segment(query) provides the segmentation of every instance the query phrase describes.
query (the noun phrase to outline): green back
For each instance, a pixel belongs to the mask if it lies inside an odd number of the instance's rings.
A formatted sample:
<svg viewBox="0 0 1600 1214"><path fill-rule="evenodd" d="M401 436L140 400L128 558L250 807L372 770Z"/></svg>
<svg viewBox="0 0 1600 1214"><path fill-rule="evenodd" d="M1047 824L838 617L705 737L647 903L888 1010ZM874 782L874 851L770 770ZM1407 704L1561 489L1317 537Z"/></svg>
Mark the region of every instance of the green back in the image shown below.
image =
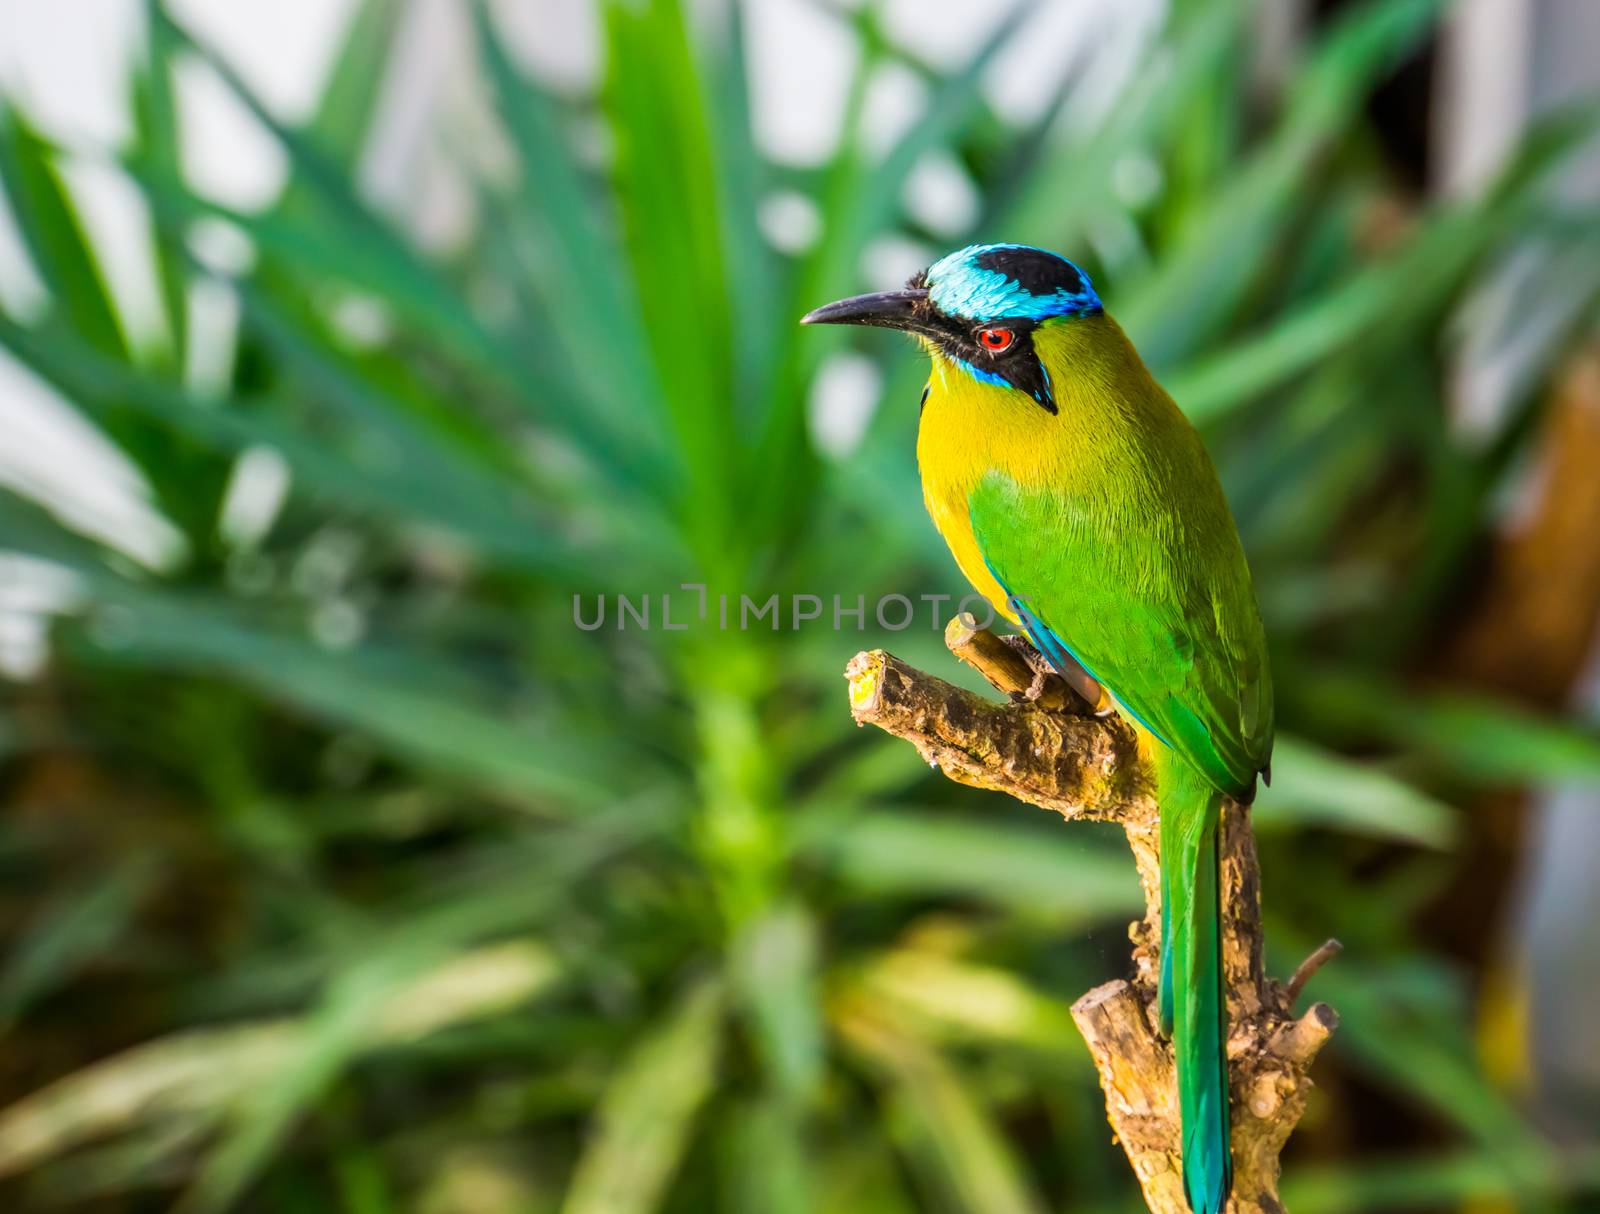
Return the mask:
<svg viewBox="0 0 1600 1214"><path fill-rule="evenodd" d="M1023 601L1028 613L1108 689L1125 709L1224 793L1246 797L1270 757L1274 709L1264 638L1245 559L1215 475L1197 435L1179 415L1158 447L1109 445L1105 464L1093 475L1065 476L1042 486L1023 486L998 471L985 476L969 497L970 519L980 548L1000 584Z"/></svg>

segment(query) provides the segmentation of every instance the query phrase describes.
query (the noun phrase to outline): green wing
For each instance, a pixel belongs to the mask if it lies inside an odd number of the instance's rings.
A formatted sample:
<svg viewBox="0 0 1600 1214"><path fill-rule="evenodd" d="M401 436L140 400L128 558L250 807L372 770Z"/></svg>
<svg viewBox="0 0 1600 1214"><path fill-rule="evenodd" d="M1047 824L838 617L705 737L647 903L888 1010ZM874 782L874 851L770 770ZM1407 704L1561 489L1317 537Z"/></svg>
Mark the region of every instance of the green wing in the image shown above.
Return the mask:
<svg viewBox="0 0 1600 1214"><path fill-rule="evenodd" d="M1273 728L1272 694L1263 634L1245 559L1215 476L1206 463L1201 475L1170 478L1166 487L1140 494L1137 484L1102 484L1099 492L1025 487L991 472L970 495L969 508L975 538L995 577L1014 599L1035 644L1048 656L1062 649L1100 681L1129 713L1225 793L1246 797L1270 756ZM1182 482L1188 493L1180 498L1171 486Z"/></svg>

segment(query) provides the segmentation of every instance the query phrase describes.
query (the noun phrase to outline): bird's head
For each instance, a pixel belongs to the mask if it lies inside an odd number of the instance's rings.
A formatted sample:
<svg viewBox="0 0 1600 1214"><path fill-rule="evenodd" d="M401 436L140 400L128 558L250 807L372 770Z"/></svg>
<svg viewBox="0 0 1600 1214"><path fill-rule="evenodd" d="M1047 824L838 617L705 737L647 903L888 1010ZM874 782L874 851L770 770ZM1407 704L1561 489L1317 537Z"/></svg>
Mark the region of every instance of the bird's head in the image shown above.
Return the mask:
<svg viewBox="0 0 1600 1214"><path fill-rule="evenodd" d="M859 295L818 308L802 318L802 323L867 325L902 330L919 337L934 358L942 358L979 381L1022 391L1053 414L1055 407L1049 376L1035 349L1034 335L1043 326L1100 313L1103 307L1086 274L1067 259L1046 250L1015 244L973 245L947 255L911 279L904 290Z"/></svg>

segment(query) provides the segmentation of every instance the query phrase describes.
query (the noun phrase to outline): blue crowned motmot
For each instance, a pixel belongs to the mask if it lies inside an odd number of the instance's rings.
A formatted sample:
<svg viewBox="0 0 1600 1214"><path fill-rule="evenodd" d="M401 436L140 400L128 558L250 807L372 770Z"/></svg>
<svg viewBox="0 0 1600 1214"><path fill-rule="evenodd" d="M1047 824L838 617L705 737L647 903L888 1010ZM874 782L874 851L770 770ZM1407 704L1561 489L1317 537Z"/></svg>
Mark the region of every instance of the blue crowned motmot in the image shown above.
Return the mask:
<svg viewBox="0 0 1600 1214"><path fill-rule="evenodd" d="M921 408L917 453L925 504L965 577L1062 673L1087 671L1132 726L1154 775L1159 807L1162 921L1159 1009L1173 1040L1178 1080L1184 1189L1194 1214L1221 1211L1231 1187L1225 997L1222 980L1219 834L1223 798L1248 802L1269 762L1274 730L1273 698L1264 635L1242 546L1211 461L1196 431L1153 377L1080 268L1059 255L1025 245L975 245L944 256L899 290L854 297L814 310L803 322L878 326L905 331L918 339L933 364Z"/></svg>

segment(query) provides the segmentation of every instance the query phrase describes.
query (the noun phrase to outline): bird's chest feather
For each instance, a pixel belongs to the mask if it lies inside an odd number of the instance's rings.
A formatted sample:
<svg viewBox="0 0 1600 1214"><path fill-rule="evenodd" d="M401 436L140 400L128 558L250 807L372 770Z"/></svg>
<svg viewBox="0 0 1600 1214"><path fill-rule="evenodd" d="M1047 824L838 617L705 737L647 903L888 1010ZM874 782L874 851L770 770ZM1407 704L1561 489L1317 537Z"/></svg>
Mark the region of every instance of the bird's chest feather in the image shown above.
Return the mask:
<svg viewBox="0 0 1600 1214"><path fill-rule="evenodd" d="M1232 538L1232 526L1197 435L1149 375L1109 316L1040 328L1034 336L1053 385L1056 411L1051 413L1024 394L979 382L946 359L934 358L918 436L918 459L927 509L969 581L1015 623L972 526L971 501L979 486L1023 499L1007 547L1027 554L1007 576L1017 581L1026 574L1031 586L1010 586L1018 594L1037 596L1057 577L1089 577L1128 592L1168 593L1154 584L1172 579L1175 565L1210 556L1219 536ZM1064 569L1065 550L1094 556L1090 568Z"/></svg>
<svg viewBox="0 0 1600 1214"><path fill-rule="evenodd" d="M1078 491L1093 496L1098 473L1089 456L1074 440L1075 427L1016 392L980 383L960 370L935 360L919 425L917 452L925 503L934 524L948 544L963 574L1005 617L1016 623L1016 616L1005 604L1006 594L988 567L973 531L969 510L972 493L985 478L1000 477L1022 488L1050 487L1067 510L1080 499Z"/></svg>

